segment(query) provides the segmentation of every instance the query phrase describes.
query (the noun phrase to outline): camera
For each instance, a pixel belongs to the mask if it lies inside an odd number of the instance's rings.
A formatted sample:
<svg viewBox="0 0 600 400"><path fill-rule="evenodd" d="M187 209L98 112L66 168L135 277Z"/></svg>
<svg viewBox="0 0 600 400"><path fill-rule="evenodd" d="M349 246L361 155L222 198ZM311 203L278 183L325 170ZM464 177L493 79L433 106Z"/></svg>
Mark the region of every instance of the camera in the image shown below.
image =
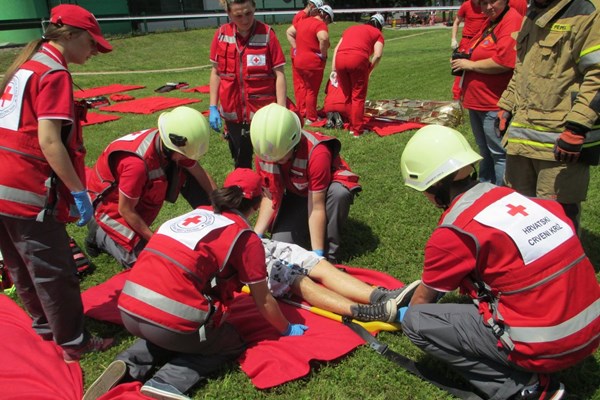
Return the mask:
<svg viewBox="0 0 600 400"><path fill-rule="evenodd" d="M454 51L452 54L451 58L452 60L459 59L470 59L471 55L468 53L466 53L458 51ZM461 76L463 72L463 70L456 70L458 71L451 70L451 74L455 76Z"/></svg>

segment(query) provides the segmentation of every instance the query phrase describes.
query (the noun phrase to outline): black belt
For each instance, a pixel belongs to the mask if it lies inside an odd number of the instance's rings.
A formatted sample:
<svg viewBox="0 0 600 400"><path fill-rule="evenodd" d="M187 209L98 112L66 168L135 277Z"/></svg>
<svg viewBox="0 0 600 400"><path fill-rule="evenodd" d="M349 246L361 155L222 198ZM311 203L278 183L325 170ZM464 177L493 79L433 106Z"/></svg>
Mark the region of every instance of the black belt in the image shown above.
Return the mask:
<svg viewBox="0 0 600 400"><path fill-rule="evenodd" d="M475 36L462 36L462 38L471 39Z"/></svg>

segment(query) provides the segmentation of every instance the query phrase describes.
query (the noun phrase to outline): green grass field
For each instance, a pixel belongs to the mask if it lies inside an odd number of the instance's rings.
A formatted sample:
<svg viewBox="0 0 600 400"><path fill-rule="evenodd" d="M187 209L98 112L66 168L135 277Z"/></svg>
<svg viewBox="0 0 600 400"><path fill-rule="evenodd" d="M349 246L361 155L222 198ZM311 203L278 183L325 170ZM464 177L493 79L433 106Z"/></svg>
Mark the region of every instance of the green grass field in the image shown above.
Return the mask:
<svg viewBox="0 0 600 400"><path fill-rule="evenodd" d="M399 167L401 153L411 133L380 137L370 134L355 140L345 131L323 129L324 133L338 137L343 144L342 155L361 177L363 191L352 206L349 221L344 231L343 264L384 271L407 283L420 277L425 242L436 225L440 213L422 195L403 186ZM446 399L450 396L400 369L367 347L363 347L334 362L316 365L307 377L267 391L256 390L247 377L235 364L198 387L193 394L194 399L248 399L252 398L313 399ZM186 81L192 86L205 85L209 82L209 49L214 30L209 29L113 39L114 52L95 57L84 66L72 66L75 83L84 89L115 83L145 85L145 89L128 92L137 98L155 95L152 91L168 82ZM450 29L384 30L386 41L383 59L371 77L368 99L396 99L451 100L452 77L449 72ZM87 164L92 165L100 153L111 140L128 133L156 126L157 113L152 115L121 114L118 121L86 127L84 133L88 153ZM559 374L572 399L600 399L600 351L579 365ZM598 272L600 264L600 179L598 169L593 169L588 201L584 205L582 220L582 241ZM103 336L115 335L120 341L119 345L105 353L87 355L82 362L86 388L118 354L132 343L132 336L118 326L87 320L90 331ZM220 184L233 166L226 143L215 133L211 138L210 150L200 162ZM453 372L427 357L399 333L381 333L378 337L396 351L416 360L423 360L442 374L454 376ZM121 270L114 260L103 255L92 260L97 270L82 281L82 290L100 283ZM165 204L154 226L187 210L187 204L181 200L174 204ZM208 109L208 95L172 92L165 95L172 97L197 97L203 101L191 106L201 111ZM336 45L348 22L330 25L332 48ZM0 50L0 71L6 70L17 50ZM71 224L69 231L81 245L87 230ZM275 26L287 57L289 45L285 39L285 26ZM187 67L198 67L182 72L137 72ZM467 122L459 128L474 145L470 128ZM290 67L287 67L288 93L293 98ZM548 312L552 312L552 304L548 304ZM446 296L453 301L457 296Z"/></svg>

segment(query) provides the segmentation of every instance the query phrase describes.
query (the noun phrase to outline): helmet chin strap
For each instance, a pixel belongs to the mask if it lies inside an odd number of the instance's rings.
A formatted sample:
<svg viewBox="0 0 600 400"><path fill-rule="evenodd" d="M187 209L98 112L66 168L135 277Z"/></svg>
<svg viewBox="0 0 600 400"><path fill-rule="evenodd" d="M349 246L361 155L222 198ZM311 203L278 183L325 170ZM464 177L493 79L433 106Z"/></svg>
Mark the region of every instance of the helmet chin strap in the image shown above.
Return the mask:
<svg viewBox="0 0 600 400"><path fill-rule="evenodd" d="M455 197L467 191L478 183L478 177L476 169L471 165L469 170L464 168L449 175L425 191L433 195L436 203L442 209L447 210Z"/></svg>

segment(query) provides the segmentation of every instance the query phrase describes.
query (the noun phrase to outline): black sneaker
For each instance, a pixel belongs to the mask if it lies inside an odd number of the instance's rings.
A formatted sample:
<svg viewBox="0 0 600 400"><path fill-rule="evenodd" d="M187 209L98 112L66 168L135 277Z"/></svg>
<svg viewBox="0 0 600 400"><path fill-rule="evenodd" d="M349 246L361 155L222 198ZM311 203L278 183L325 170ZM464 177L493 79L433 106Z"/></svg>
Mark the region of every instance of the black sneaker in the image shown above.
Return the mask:
<svg viewBox="0 0 600 400"><path fill-rule="evenodd" d="M96 242L91 239L87 238L86 238L84 242L84 246L87 254L91 257L98 257L101 252L102 254L102 250L97 246Z"/></svg>
<svg viewBox="0 0 600 400"><path fill-rule="evenodd" d="M408 285L400 288L394 289L387 289L382 287L378 287L371 293L370 300L370 304L375 304L380 302L384 302L391 299L395 300L398 308L408 306L413 295L415 291L421 282L420 280L416 280Z"/></svg>
<svg viewBox="0 0 600 400"><path fill-rule="evenodd" d="M550 376L545 374L539 374L538 377L539 378L538 383L525 388L519 393L512 398L515 400L558 400L566 397L566 393L564 385Z"/></svg>
<svg viewBox="0 0 600 400"><path fill-rule="evenodd" d="M389 301L368 305L362 304L352 305L351 308L352 317L357 320L366 322L375 321L394 322L397 314L397 307L394 299L387 300Z"/></svg>
<svg viewBox="0 0 600 400"><path fill-rule="evenodd" d="M120 360L114 360L105 370L92 384L85 393L82 400L95 400L109 391L121 381L127 371L127 367L124 361Z"/></svg>
<svg viewBox="0 0 600 400"><path fill-rule="evenodd" d="M344 122L340 114L341 113L336 112L332 114L335 121L335 125L336 129L340 129L340 130L344 128Z"/></svg>

